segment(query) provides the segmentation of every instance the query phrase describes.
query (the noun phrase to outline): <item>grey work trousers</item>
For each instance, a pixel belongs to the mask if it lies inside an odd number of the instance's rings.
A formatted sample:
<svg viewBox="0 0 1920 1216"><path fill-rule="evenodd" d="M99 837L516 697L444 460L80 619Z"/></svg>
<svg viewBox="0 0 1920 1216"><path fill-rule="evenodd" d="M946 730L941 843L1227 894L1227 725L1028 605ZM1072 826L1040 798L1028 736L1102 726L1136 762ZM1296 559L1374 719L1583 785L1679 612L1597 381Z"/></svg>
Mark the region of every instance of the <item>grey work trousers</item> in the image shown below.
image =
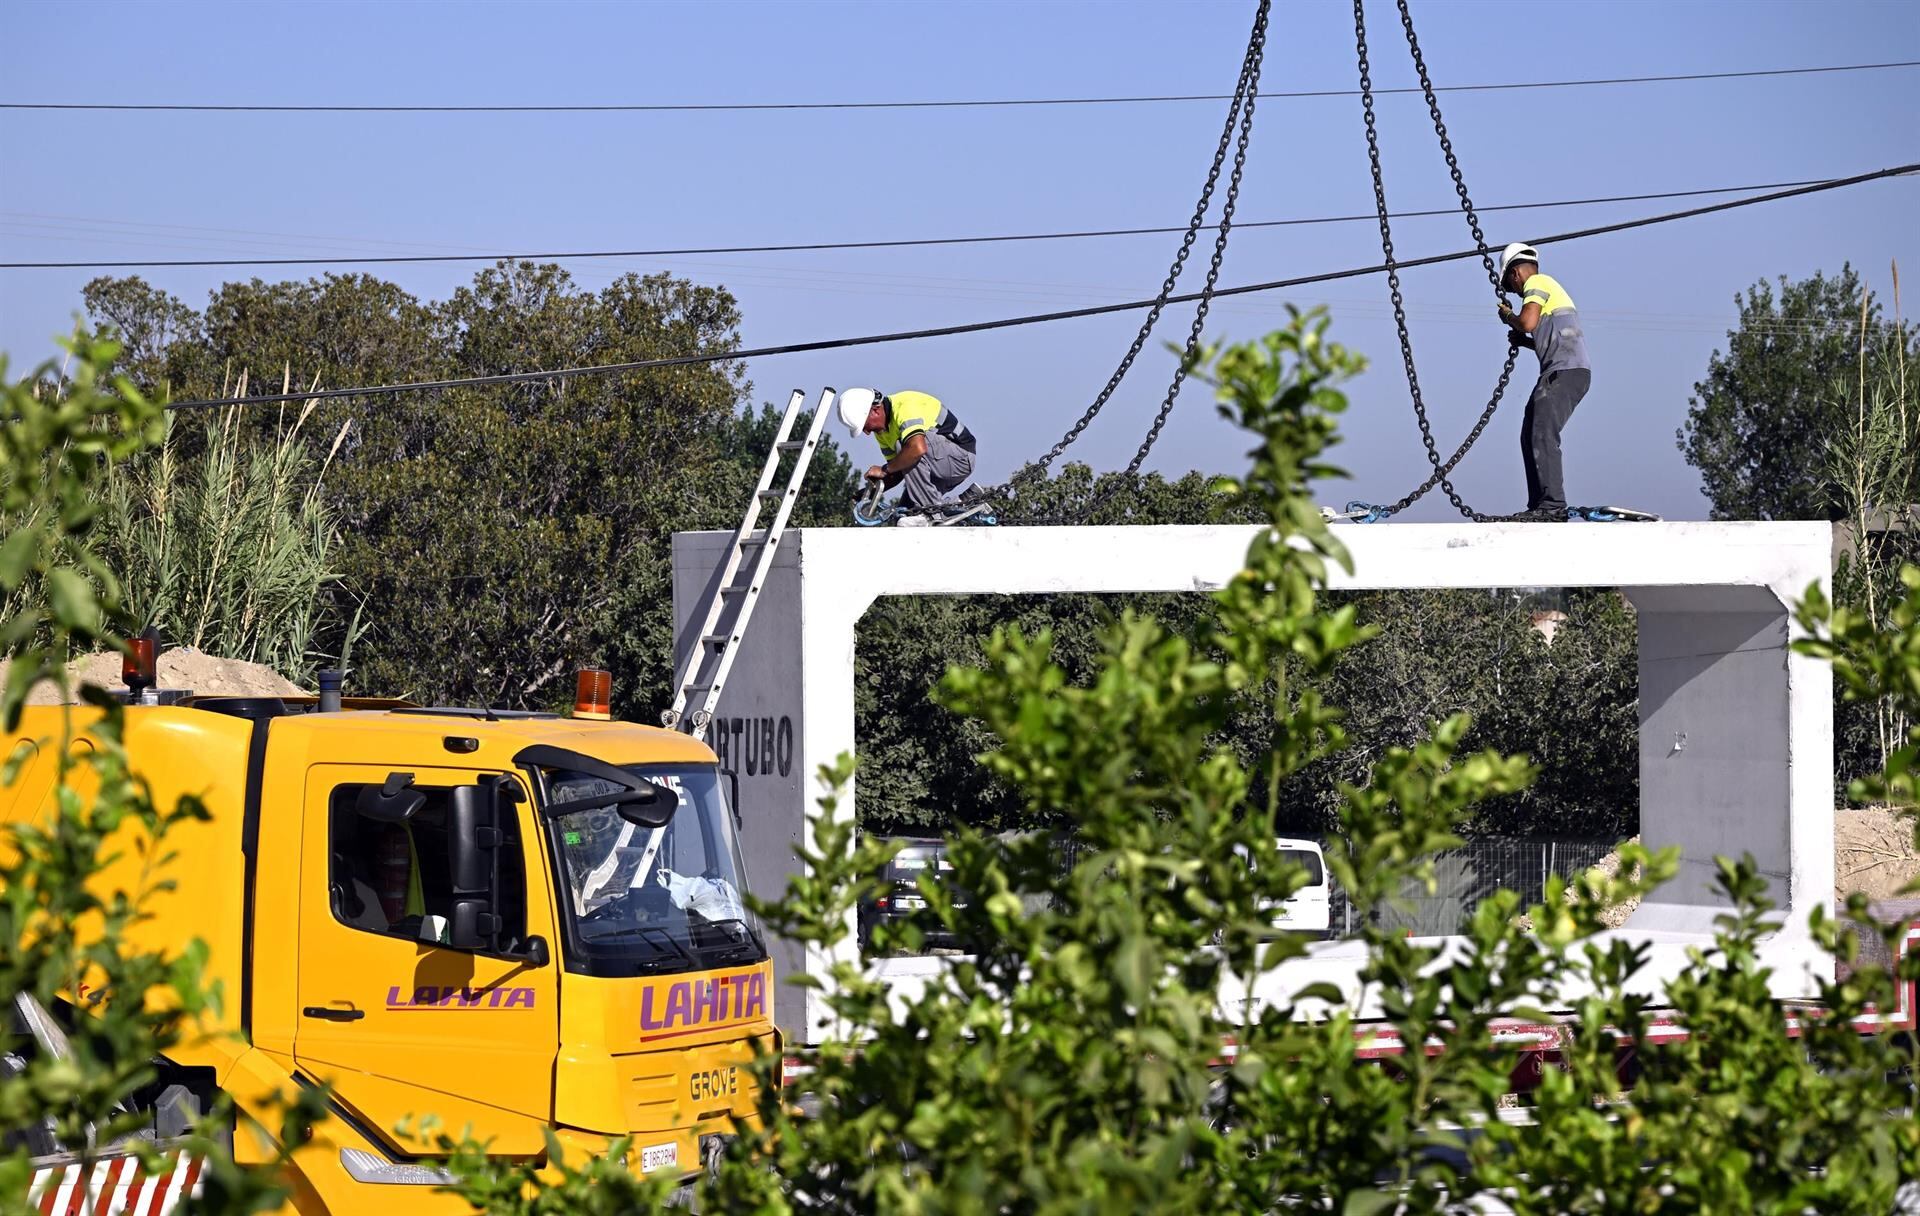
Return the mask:
<svg viewBox="0 0 1920 1216"><path fill-rule="evenodd" d="M970 477L974 466L974 454L937 432L926 432L927 451L920 460L903 474L901 501L906 507L921 508L933 506Z"/></svg>
<svg viewBox="0 0 1920 1216"><path fill-rule="evenodd" d="M1528 400L1521 429L1521 447L1528 494L1528 510L1542 509L1559 510L1567 506L1562 463L1561 433L1590 387L1590 369L1575 368L1556 371L1541 377Z"/></svg>

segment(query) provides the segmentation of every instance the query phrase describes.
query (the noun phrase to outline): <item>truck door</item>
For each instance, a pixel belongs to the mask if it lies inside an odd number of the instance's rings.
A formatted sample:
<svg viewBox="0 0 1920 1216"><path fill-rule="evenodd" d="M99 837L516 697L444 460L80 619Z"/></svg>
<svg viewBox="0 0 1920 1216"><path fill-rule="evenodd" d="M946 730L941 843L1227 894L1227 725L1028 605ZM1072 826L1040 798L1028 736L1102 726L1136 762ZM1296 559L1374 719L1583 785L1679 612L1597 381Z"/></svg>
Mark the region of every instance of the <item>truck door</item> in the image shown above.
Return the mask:
<svg viewBox="0 0 1920 1216"><path fill-rule="evenodd" d="M330 1083L343 1111L401 1153L433 1152L431 1139L394 1131L397 1124L436 1115L441 1132L458 1138L465 1127L503 1154L538 1154L551 1115L553 1066L558 1043L558 963L524 957L533 937L556 942L530 801L523 797L500 814L496 892L501 920L498 955L450 947L454 897L448 846L452 791L487 776L471 770L322 765L310 768L305 800L299 899L296 1062L310 1077ZM272 941L256 940L255 949L273 949ZM394 820L395 798L406 818Z"/></svg>

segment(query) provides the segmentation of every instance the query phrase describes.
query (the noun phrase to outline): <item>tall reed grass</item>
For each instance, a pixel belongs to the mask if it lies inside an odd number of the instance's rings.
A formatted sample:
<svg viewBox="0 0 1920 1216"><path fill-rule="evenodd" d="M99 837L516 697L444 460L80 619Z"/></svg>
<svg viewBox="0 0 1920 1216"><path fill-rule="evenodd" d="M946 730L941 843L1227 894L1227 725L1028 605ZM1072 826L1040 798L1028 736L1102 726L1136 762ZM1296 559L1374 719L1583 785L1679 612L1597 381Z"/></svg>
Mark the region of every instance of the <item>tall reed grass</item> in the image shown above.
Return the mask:
<svg viewBox="0 0 1920 1216"><path fill-rule="evenodd" d="M123 596L139 625L154 625L168 643L268 665L297 682L308 682L318 666L345 666L360 623L357 607L344 623L333 618L347 602L334 561L340 535L337 515L322 493L323 481L352 424L346 421L321 452L303 434L318 405L311 398L297 407L283 406L272 434L264 437L234 407L200 418L170 417L164 442L144 459L115 468L108 479L97 543L100 558L122 582ZM323 636L343 638L336 654L320 654L316 645ZM242 373L231 395L245 395L247 377Z"/></svg>
<svg viewBox="0 0 1920 1216"><path fill-rule="evenodd" d="M1831 392L1846 423L1825 439L1825 468L1829 504L1839 517L1834 576L1834 593L1843 604L1862 613L1877 630L1891 628L1887 613L1900 596L1899 568L1920 558L1920 411L1909 391L1906 356L1911 332L1902 319L1898 262L1891 266L1893 314L1890 324L1874 324L1870 294L1863 288L1860 308L1856 376L1836 381ZM1850 777L1884 769L1909 736L1913 724L1891 697L1868 704L1841 703L1835 721L1840 764L1835 779L1842 790Z"/></svg>

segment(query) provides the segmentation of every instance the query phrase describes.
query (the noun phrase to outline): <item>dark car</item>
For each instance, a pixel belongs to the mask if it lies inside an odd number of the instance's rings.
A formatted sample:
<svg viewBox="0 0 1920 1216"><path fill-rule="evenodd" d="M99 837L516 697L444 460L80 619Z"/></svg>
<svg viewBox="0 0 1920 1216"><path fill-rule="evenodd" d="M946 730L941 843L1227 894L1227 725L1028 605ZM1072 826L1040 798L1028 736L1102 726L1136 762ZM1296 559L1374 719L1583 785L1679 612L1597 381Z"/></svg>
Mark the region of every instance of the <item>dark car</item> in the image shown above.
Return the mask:
<svg viewBox="0 0 1920 1216"><path fill-rule="evenodd" d="M883 889L860 905L859 912L859 934L863 950L871 951L873 931L879 924L903 921L926 907L926 900L919 884L923 875L951 889L953 869L944 840L923 838L904 838L904 846L888 864ZM957 944L950 932L922 927L927 948L951 948ZM954 903L965 907L965 896L956 890Z"/></svg>

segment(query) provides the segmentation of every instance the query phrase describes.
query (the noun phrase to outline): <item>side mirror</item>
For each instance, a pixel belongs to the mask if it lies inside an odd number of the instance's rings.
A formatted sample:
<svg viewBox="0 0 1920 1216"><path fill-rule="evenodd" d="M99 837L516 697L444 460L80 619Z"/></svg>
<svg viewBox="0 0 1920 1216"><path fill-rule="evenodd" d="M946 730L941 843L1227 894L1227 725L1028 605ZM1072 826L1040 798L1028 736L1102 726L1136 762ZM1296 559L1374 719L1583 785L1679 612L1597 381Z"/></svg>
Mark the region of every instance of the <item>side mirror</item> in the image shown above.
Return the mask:
<svg viewBox="0 0 1920 1216"><path fill-rule="evenodd" d="M672 818L678 806L679 796L673 789L658 783L645 780L638 782L635 789L618 794L614 807L621 818L640 827L651 829L663 828ZM562 810L584 809L599 800L587 800L586 802L561 804Z"/></svg>
<svg viewBox="0 0 1920 1216"><path fill-rule="evenodd" d="M497 951L502 927L497 894L498 851L502 841L498 817L503 800L498 783L487 783L454 787L449 793L448 820L448 846L452 901L447 943L456 949Z"/></svg>

